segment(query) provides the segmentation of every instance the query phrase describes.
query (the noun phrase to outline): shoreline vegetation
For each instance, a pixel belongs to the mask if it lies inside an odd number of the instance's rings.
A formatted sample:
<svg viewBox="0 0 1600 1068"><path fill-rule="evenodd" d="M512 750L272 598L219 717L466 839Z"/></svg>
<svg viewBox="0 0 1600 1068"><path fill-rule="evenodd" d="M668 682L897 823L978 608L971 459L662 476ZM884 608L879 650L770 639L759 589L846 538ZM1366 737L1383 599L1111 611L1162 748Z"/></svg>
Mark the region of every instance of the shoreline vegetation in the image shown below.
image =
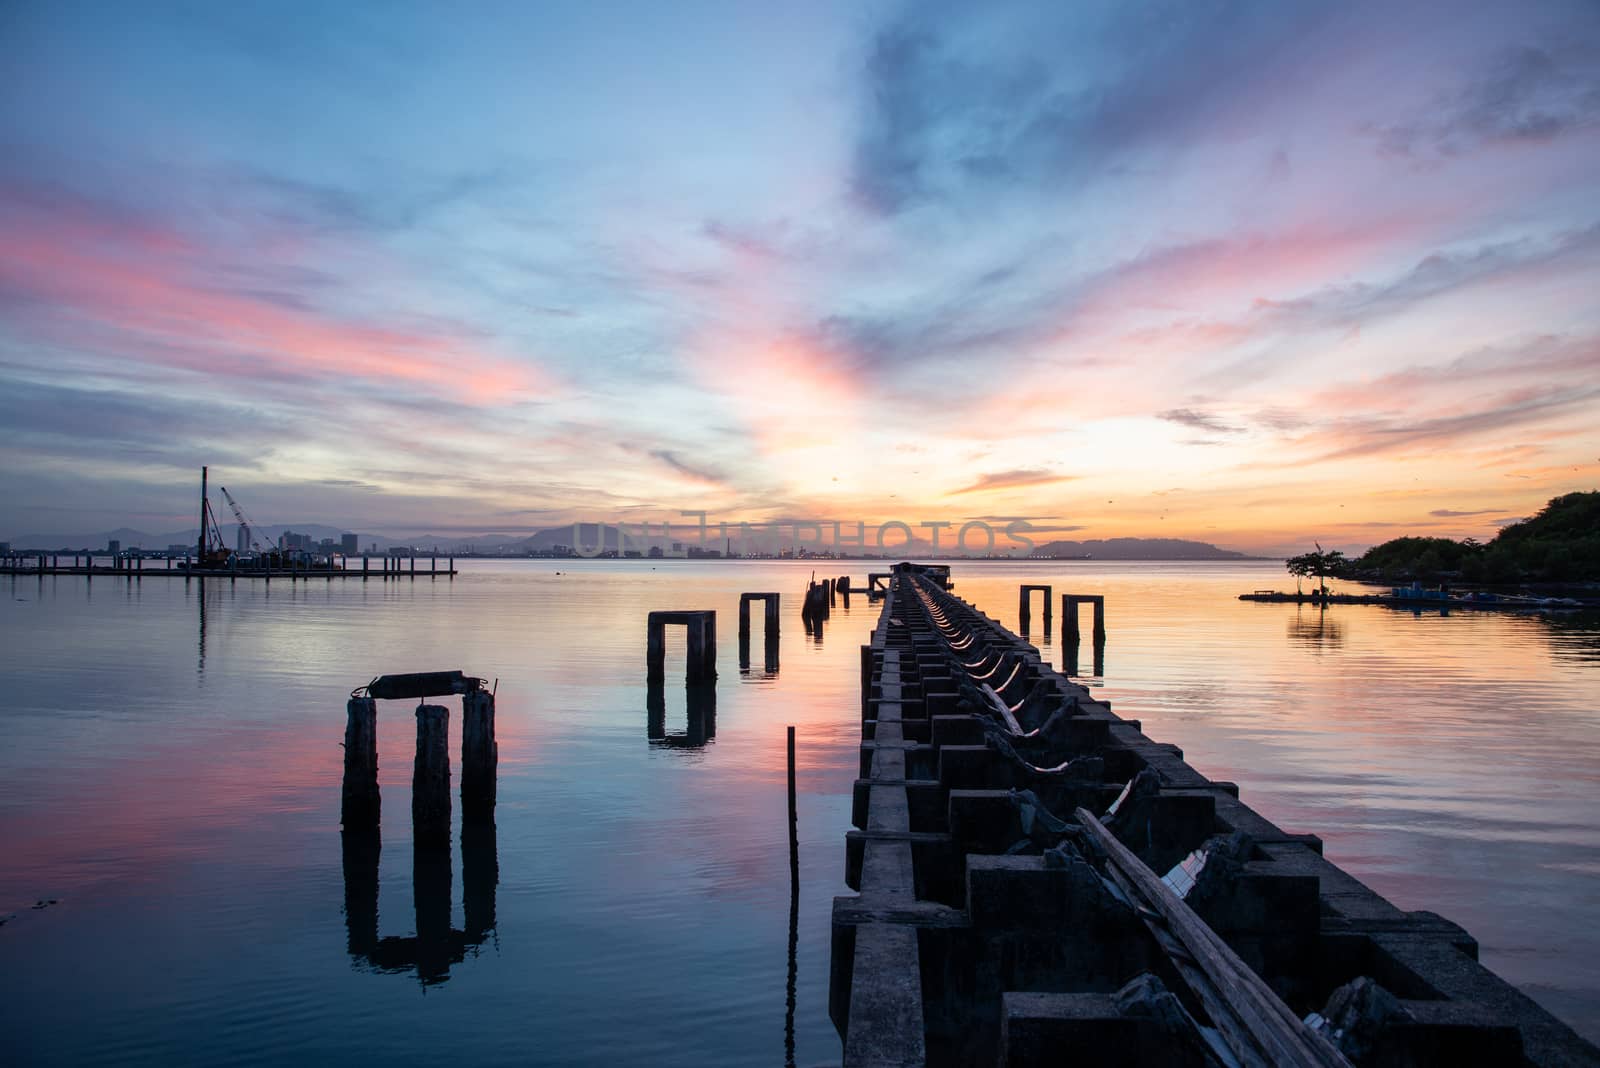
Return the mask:
<svg viewBox="0 0 1600 1068"><path fill-rule="evenodd" d="M1600 581L1600 491L1574 492L1551 499L1537 515L1506 526L1487 544L1469 538L1459 541L1441 537L1401 537L1379 544L1353 559L1336 550L1306 553L1286 559L1286 570L1297 577L1318 579L1325 590L1327 578L1380 583L1412 582L1461 583L1488 586L1593 584Z"/></svg>

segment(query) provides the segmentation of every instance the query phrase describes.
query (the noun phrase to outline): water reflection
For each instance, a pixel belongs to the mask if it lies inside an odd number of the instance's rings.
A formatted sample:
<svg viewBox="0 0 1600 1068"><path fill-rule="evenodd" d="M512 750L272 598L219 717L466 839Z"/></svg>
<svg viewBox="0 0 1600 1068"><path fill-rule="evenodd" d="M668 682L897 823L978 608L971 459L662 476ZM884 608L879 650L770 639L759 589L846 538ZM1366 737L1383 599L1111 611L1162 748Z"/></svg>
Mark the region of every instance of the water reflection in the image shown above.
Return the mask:
<svg viewBox="0 0 1600 1068"><path fill-rule="evenodd" d="M414 936L380 936L378 911L380 838L376 832L344 831L342 835L347 950L358 966L384 973L415 972L423 987L447 982L452 965L462 963L489 939L496 928L496 898L498 878L497 831L493 823L466 825L461 834L464 930L451 927L453 877L451 849L416 844L413 853Z"/></svg>
<svg viewBox="0 0 1600 1068"><path fill-rule="evenodd" d="M775 678L779 670L779 634L769 631L764 637L764 652L763 673L760 677L764 679ZM750 639L748 634L741 632L738 645L739 668L742 676L748 676L750 672Z"/></svg>
<svg viewBox="0 0 1600 1068"><path fill-rule="evenodd" d="M1309 614L1299 611L1287 621L1287 635L1291 642L1319 650L1341 648L1345 642L1345 627L1340 620L1329 618L1327 607L1322 607Z"/></svg>
<svg viewBox="0 0 1600 1068"><path fill-rule="evenodd" d="M1075 641L1066 641L1063 645L1063 671L1070 677L1082 677L1080 670L1080 643ZM1092 651L1092 678L1103 679L1105 675L1105 643L1101 641L1093 644Z"/></svg>
<svg viewBox="0 0 1600 1068"><path fill-rule="evenodd" d="M1549 631L1551 653L1555 658L1590 663L1600 662L1600 612L1582 611L1540 617L1540 621Z"/></svg>
<svg viewBox="0 0 1600 1068"><path fill-rule="evenodd" d="M682 733L667 734L665 723L665 688L660 682L651 682L647 689L647 737L651 746L668 748L701 749L716 736L716 690L714 684L686 686L686 730Z"/></svg>
<svg viewBox="0 0 1600 1068"><path fill-rule="evenodd" d="M205 581L201 580L198 585L197 593L198 611L198 657L197 676L203 680L205 669L206 647L206 597L205 593L206 585Z"/></svg>

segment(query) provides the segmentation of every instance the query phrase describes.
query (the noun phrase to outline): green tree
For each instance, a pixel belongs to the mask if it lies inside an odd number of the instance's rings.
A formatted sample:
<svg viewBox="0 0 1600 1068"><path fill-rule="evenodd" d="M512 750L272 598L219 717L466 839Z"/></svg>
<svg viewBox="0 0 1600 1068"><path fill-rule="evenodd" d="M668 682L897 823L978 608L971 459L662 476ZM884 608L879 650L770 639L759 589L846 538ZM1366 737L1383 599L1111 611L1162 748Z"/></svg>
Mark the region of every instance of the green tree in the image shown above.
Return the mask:
<svg viewBox="0 0 1600 1068"><path fill-rule="evenodd" d="M1285 561L1287 571L1299 579L1307 577L1317 577L1322 593L1327 594L1326 577L1338 577L1344 574L1348 562L1342 552L1337 550L1323 551L1318 543L1316 551L1292 557Z"/></svg>

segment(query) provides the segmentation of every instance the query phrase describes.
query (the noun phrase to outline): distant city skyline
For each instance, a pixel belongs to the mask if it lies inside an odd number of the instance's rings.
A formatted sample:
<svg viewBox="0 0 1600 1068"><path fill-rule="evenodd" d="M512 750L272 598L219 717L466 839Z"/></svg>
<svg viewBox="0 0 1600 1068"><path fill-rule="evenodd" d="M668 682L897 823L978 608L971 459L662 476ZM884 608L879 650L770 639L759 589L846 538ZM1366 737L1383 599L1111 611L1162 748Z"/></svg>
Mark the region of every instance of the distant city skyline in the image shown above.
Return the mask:
<svg viewBox="0 0 1600 1068"><path fill-rule="evenodd" d="M0 85L0 537L192 528L202 463L262 525L441 534L526 533L577 522L664 522L689 509L751 523L798 516L872 523L1028 519L1045 538L1174 537L1270 556L1322 544L1355 549L1407 533L1487 538L1558 494L1600 486L1600 6L1545 0L1531 4L1144 4L478 5L464 15L412 5L146 7L15 4L0 19L9 60Z"/></svg>

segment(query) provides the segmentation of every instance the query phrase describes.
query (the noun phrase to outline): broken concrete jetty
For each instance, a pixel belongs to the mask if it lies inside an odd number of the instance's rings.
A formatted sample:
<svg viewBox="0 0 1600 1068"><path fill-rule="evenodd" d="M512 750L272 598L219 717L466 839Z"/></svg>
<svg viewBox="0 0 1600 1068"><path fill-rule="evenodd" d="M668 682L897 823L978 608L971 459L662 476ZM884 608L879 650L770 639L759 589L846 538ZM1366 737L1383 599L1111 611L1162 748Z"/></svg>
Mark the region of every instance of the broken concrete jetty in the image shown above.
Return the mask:
<svg viewBox="0 0 1600 1068"><path fill-rule="evenodd" d="M881 583L883 610L862 658L862 744L846 851L846 882L859 893L834 900L830 1005L848 1066L1041 1065L1414 1065L1427 1064L1600 1065L1600 1050L1477 962L1477 944L1466 931L1432 912L1403 912L1323 857L1319 838L1283 831L1241 802L1235 784L1210 780L1185 763L1177 747L1158 743L1042 660L1037 649L948 592L948 573L901 563ZM1103 632L1103 600L1095 603L1097 639Z"/></svg>

